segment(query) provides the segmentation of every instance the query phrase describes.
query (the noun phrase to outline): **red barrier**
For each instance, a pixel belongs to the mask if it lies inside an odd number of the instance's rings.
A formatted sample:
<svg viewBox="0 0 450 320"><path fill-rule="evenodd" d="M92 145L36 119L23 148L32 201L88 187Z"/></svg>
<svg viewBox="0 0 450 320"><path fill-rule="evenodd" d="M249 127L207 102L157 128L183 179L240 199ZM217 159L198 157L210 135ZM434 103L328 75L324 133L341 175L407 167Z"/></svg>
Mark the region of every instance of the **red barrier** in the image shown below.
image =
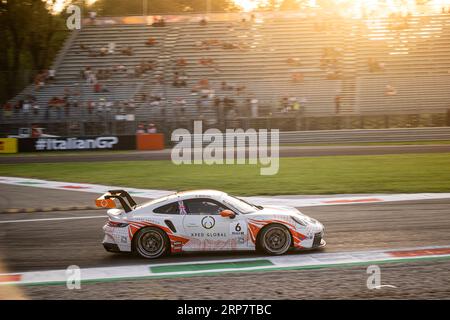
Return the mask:
<svg viewBox="0 0 450 320"><path fill-rule="evenodd" d="M160 150L164 149L164 134L155 133L153 134L137 134L136 137L137 150Z"/></svg>

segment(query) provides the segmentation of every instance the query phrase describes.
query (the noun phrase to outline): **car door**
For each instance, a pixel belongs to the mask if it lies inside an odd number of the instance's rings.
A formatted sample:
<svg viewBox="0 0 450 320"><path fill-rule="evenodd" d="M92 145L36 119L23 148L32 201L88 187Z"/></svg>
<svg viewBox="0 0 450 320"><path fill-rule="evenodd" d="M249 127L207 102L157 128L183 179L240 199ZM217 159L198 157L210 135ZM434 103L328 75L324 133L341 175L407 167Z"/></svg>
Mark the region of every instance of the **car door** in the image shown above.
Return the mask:
<svg viewBox="0 0 450 320"><path fill-rule="evenodd" d="M183 218L184 235L190 239L188 248L185 249L204 251L229 250L231 249L230 238L230 224L233 220L229 218L220 216L220 212L228 208L226 206L215 200L207 198L195 198L193 199L183 200L183 205L185 209L185 214Z"/></svg>

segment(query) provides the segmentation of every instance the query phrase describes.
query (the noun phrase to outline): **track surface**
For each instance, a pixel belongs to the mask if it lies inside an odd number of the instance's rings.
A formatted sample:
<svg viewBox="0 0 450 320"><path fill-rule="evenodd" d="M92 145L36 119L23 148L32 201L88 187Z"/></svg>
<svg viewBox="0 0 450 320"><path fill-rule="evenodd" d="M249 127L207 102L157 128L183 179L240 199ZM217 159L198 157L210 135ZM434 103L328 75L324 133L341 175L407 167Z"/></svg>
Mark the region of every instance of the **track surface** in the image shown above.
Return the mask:
<svg viewBox="0 0 450 320"><path fill-rule="evenodd" d="M324 156L347 155L372 155L395 154L422 153L435 153L450 152L450 145L384 145L380 146L280 146L279 157L307 157ZM97 154L88 152L85 154L79 152L76 154L46 154L23 156L6 156L0 157L0 164L33 163L75 162L110 161L129 161L158 160L171 160L171 150L167 149L160 151L131 151L128 153L123 153Z"/></svg>
<svg viewBox="0 0 450 320"><path fill-rule="evenodd" d="M396 285L399 289L383 289L376 293L364 287L367 276L364 266L344 269L290 271L194 278L163 280L145 280L83 285L83 290L72 292L61 286L24 287L25 294L31 297L42 298L170 298L344 298L361 298L378 297L407 298L411 297L434 298L450 298L450 282L448 278L450 262L432 262L415 263L383 266L388 274L381 281ZM79 211L24 214L0 214L0 222L14 220L18 222L0 224L0 258L9 272L56 269L64 269L73 264L83 267L92 267L149 264L153 262L124 254L112 254L105 252L101 245L102 235L101 228L107 217L73 220L19 222L26 219L103 216L102 211ZM327 252L333 252L372 249L411 247L431 245L448 245L450 241L450 199L372 204L360 204L302 208L303 212L323 222L326 227ZM39 189L35 188L0 185L4 202L15 203L18 195L24 194L22 199L31 205L41 202L44 194L59 201L77 201L76 205L83 205L85 201L92 201L92 194L77 192ZM196 261L259 256L254 253L212 253L174 255L157 261L161 263ZM262 276L265 286L268 291L260 290ZM398 291L403 287L408 292ZM310 288L306 293L302 288Z"/></svg>

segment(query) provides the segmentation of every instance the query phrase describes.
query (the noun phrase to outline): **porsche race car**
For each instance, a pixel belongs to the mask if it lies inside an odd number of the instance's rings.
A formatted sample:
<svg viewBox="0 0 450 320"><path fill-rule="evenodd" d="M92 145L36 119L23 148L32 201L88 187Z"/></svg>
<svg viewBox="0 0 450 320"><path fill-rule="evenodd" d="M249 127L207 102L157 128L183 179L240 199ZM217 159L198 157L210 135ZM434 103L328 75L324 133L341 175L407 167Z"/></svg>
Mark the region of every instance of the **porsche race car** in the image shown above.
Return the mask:
<svg viewBox="0 0 450 320"><path fill-rule="evenodd" d="M212 190L200 190L175 193L138 205L125 190L111 190L95 200L98 207L107 208L108 222L103 228L105 233L103 245L106 250L112 252L132 252L149 259L157 258L169 253L197 251L227 251L258 250L270 255L281 255L292 249L311 249L325 247L324 226L318 221L303 214L295 208L280 206L257 206L223 192ZM116 207L116 201L120 202L121 208Z"/></svg>

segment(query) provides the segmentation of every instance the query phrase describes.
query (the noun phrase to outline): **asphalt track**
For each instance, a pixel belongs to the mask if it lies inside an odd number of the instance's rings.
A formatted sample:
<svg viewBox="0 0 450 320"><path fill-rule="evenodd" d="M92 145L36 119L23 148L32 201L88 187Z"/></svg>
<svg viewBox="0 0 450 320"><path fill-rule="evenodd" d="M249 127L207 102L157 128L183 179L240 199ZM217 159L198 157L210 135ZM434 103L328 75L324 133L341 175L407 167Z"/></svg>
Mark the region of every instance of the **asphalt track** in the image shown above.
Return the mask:
<svg viewBox="0 0 450 320"><path fill-rule="evenodd" d="M370 146L281 146L279 152L279 157L307 157L326 156L349 155L370 155L424 153L437 153L450 152L450 145L374 145ZM50 153L22 156L6 156L0 157L0 164L33 163L76 162L111 161L134 161L157 160L171 160L171 148L159 151L137 151L110 153L104 153L86 152L84 155L82 151L75 154L64 154ZM193 154L197 153L194 149Z"/></svg>
<svg viewBox="0 0 450 320"><path fill-rule="evenodd" d="M64 286L32 286L20 288L24 295L30 298L92 298L121 299L125 298L154 299L215 299L219 298L246 299L250 298L273 299L330 298L450 298L450 262L446 260L383 265L382 270L382 282L397 286L393 289L368 290L366 284L367 275L365 267L330 269L237 274L189 278L124 281L83 285L81 290L70 291ZM1 214L0 219L0 258L8 272L62 269L74 264L82 267L93 267L149 264L153 262L125 254L109 254L101 247L102 233L101 228L106 219L101 211L74 211L68 212ZM425 200L371 204L359 204L301 208L303 212L323 222L326 227L327 246L324 252L337 252L359 250L426 246L450 244L450 200ZM0 185L2 193L1 203L6 202L10 205L26 202L27 206L42 205L42 200L50 198L67 203L74 201L80 206L92 201L93 195L70 191L46 190L36 188ZM158 260L159 263L197 261L246 257L257 257L257 253L197 253L171 256ZM51 220L55 218L86 218L94 215L93 219Z"/></svg>

